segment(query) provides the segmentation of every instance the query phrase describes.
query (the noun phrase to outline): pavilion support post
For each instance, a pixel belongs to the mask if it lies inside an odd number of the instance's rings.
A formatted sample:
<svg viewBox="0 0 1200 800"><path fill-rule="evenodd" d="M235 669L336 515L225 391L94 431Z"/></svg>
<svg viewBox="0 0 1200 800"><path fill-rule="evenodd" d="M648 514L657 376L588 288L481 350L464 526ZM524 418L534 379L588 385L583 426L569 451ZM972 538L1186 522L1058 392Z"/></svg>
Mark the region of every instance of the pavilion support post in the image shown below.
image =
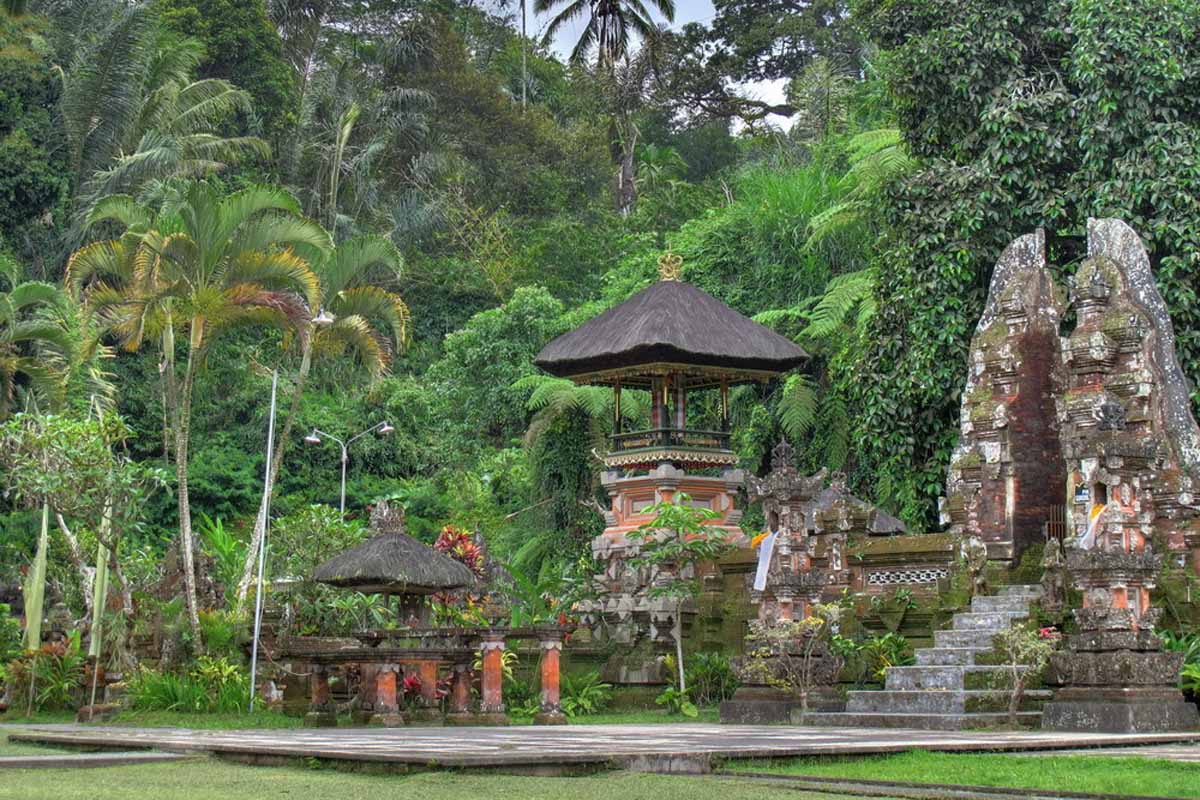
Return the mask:
<svg viewBox="0 0 1200 800"><path fill-rule="evenodd" d="M356 724L369 724L376 710L377 687L378 681L378 665L364 662L359 665L360 683L358 694L357 708L353 710L351 715L353 720Z"/></svg>
<svg viewBox="0 0 1200 800"><path fill-rule="evenodd" d="M417 676L420 682L420 691L417 708L411 715L412 719L428 725L433 724L441 724L443 720L437 696L438 670L438 661L431 659L425 659L417 662Z"/></svg>
<svg viewBox="0 0 1200 800"><path fill-rule="evenodd" d="M508 720L502 694L503 670L503 654L505 647L504 635L495 632L485 635L480 646L482 659L481 696L480 712L478 721L483 724L507 724Z"/></svg>
<svg viewBox="0 0 1200 800"><path fill-rule="evenodd" d="M330 666L320 664L314 664L310 676L310 708L304 719L304 727L333 727L337 725L336 709L331 700L329 681Z"/></svg>
<svg viewBox="0 0 1200 800"><path fill-rule="evenodd" d="M405 720L400 710L398 694L398 677L401 667L397 664L383 664L377 666L375 712L370 720L371 724L380 725L387 727L399 727L405 725Z"/></svg>
<svg viewBox="0 0 1200 800"><path fill-rule="evenodd" d="M466 663L455 663L452 668L452 680L449 698L449 710L446 720L448 724L469 725L475 723L475 717L471 712L471 685L472 675L470 665Z"/></svg>
<svg viewBox="0 0 1200 800"><path fill-rule="evenodd" d="M561 707L560 686L560 658L563 644L561 634L548 634L544 634L541 643L541 665L540 669L541 703L539 712L534 718L534 724L548 725L559 724L567 724L567 719Z"/></svg>

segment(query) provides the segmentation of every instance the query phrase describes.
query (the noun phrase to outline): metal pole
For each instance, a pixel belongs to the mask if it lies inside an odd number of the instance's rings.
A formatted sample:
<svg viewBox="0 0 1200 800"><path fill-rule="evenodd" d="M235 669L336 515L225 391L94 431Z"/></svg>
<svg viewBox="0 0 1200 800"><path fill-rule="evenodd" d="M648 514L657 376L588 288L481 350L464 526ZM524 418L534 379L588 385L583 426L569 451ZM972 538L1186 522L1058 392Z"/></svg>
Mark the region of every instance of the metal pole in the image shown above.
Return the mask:
<svg viewBox="0 0 1200 800"><path fill-rule="evenodd" d="M339 507L340 515L344 521L345 500L346 488L346 476L348 456L347 448L346 444L341 444L341 479L340 500Z"/></svg>
<svg viewBox="0 0 1200 800"><path fill-rule="evenodd" d="M262 503L262 515L264 522L263 536L260 542L255 609L254 635L252 645L251 676L249 692L249 712L253 712L256 686L257 656L261 629L266 541L269 526L269 493L265 488ZM269 485L271 474L271 463L274 447L274 441L278 371L274 370L273 374L266 454L265 487Z"/></svg>

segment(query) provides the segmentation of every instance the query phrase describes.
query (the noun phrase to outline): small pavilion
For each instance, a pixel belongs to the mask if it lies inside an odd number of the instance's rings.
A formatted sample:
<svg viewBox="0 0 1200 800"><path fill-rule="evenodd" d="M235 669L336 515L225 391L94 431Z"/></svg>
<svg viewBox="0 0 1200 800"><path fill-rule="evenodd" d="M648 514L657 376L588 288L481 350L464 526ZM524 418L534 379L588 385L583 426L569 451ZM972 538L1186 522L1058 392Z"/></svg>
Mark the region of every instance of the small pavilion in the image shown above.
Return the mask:
<svg viewBox="0 0 1200 800"><path fill-rule="evenodd" d="M805 363L809 356L795 343L746 317L700 289L681 280L682 258L668 251L659 261L660 280L581 326L549 342L534 361L544 371L580 384L610 386L614 394L613 430L601 480L611 499L604 530L592 544L595 557L608 566L601 579L607 590L614 623L629 629L618 635L628 643L649 630L651 638L666 643L674 605L649 599L635 569L625 569L626 535L652 519L644 510L659 502L669 502L678 493L686 494L694 505L711 509L719 515L712 525L726 530L732 540L744 544L735 499L745 480L731 445L730 391L735 385L769 381ZM638 389L650 393L649 427L628 431L623 423L622 392ZM701 392L716 392L717 420L705 428L694 425L693 402ZM620 682L656 682L657 667L618 669Z"/></svg>
<svg viewBox="0 0 1200 800"><path fill-rule="evenodd" d="M282 656L309 664L310 709L304 724L315 727L336 726L337 715L330 691L330 677L336 673L359 673L357 722L392 727L414 722L429 724L506 724L508 720L503 699L503 655L509 640L532 639L540 642L541 707L534 724L563 724L567 722L560 703L560 653L569 627L548 625L527 628L430 626L425 596L478 585L474 574L464 565L406 535L403 508L392 509L384 501L372 508L371 525L376 535L316 567L314 580L341 588L399 597L397 626L356 632L353 640L296 636L284 642ZM402 679L414 675L421 686L413 708L402 710ZM439 684L447 690L444 714L439 696ZM478 703L471 696L477 688Z"/></svg>

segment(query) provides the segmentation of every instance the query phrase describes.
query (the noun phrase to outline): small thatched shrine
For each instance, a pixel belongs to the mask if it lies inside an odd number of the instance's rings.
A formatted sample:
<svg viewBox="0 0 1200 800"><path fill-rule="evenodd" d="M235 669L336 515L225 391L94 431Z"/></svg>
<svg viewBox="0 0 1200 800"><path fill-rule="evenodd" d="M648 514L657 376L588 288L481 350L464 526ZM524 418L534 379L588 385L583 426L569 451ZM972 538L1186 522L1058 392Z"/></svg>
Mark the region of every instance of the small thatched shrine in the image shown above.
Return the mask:
<svg viewBox="0 0 1200 800"><path fill-rule="evenodd" d="M363 543L341 553L318 566L314 573L314 580L337 587L373 594L395 595L400 598L399 621L403 624L423 624L429 620L422 597L475 585L475 575L464 565L405 534L404 512L402 508L391 509L386 501L381 501L371 510L371 525L378 533Z"/></svg>

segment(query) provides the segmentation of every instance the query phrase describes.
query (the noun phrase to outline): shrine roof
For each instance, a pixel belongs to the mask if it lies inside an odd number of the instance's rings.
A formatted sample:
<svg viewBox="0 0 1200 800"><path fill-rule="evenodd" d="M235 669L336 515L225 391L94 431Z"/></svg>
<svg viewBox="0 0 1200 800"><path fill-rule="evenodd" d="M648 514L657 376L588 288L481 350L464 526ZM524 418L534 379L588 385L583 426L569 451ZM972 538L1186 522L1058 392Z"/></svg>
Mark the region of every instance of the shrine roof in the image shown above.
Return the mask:
<svg viewBox="0 0 1200 800"><path fill-rule="evenodd" d="M722 374L735 381L769 378L803 364L809 358L803 349L785 337L748 318L693 285L677 280L661 280L575 329L551 341L537 356L534 363L551 374L587 382L607 383L626 375L661 373L666 369L712 375Z"/></svg>
<svg viewBox="0 0 1200 800"><path fill-rule="evenodd" d="M367 593L412 594L428 594L475 585L475 576L466 566L403 533L390 532L377 535L319 565L314 572L314 580L341 588L354 589Z"/></svg>

